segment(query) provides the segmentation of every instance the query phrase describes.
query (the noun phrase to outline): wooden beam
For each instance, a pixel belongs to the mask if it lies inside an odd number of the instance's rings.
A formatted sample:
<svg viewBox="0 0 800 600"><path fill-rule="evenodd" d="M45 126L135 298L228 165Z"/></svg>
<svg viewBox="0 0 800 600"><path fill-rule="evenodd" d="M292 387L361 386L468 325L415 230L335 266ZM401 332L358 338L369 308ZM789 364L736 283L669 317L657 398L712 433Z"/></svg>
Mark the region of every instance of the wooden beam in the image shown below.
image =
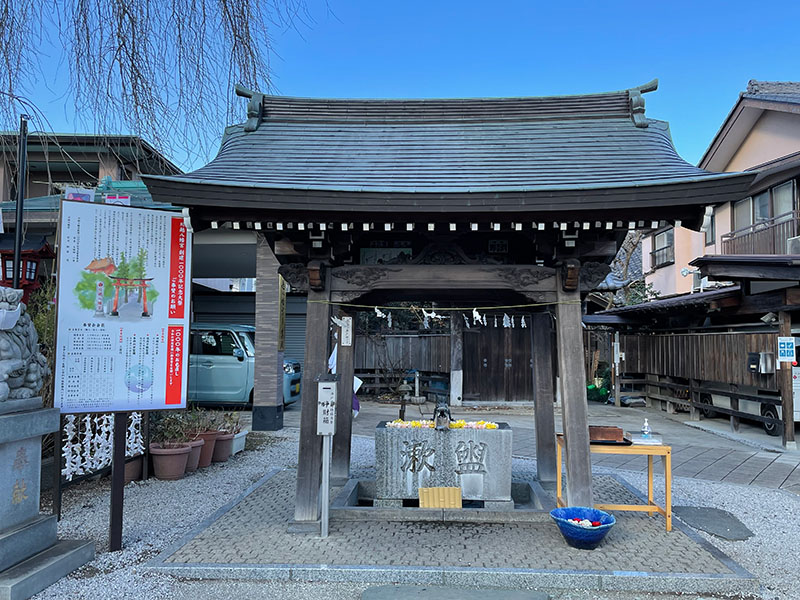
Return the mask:
<svg viewBox="0 0 800 600"><path fill-rule="evenodd" d="M752 265L722 264L702 264L700 268L701 277L707 277L712 280L746 280L750 279L757 280L800 280L800 266L777 265L773 266L764 264Z"/></svg>
<svg viewBox="0 0 800 600"><path fill-rule="evenodd" d="M352 325L349 346L343 345L343 337L341 329L339 333L339 344L337 354L337 373L340 377L337 389L338 402L336 420L336 432L333 439L333 450L331 472L331 479L332 485L342 485L349 480L350 474L353 380L354 372L354 346L356 338ZM340 317L348 317L352 319L352 316L340 310Z"/></svg>
<svg viewBox="0 0 800 600"><path fill-rule="evenodd" d="M461 406L463 401L463 321L461 315L456 313L451 313L450 365L450 406Z"/></svg>
<svg viewBox="0 0 800 600"><path fill-rule="evenodd" d="M321 437L316 434L317 378L327 373L327 364L329 349L329 336L330 306L327 302L330 296L330 286L326 285L323 291L309 290L307 307L305 353L305 359L302 383L301 418L294 520L290 530L299 531L314 531L314 526L319 520L319 502L321 478L322 445ZM329 274L326 278L329 284Z"/></svg>
<svg viewBox="0 0 800 600"><path fill-rule="evenodd" d="M569 506L593 506L592 481L588 423L588 411L585 380L583 339L580 296L577 291L563 291L559 272L558 294L559 302L556 307L557 345L558 367L562 408L562 423L566 446L567 488L567 502Z"/></svg>
<svg viewBox="0 0 800 600"><path fill-rule="evenodd" d="M333 268L331 283L333 292L360 290L494 290L508 290L524 293L539 292L543 301L547 301L547 292L554 292L556 283L555 269L536 265L457 265L350 265Z"/></svg>
<svg viewBox="0 0 800 600"><path fill-rule="evenodd" d="M532 362L534 389L534 411L536 443L537 477L540 482L552 482L556 480L556 447L554 417L554 399L551 314L547 312L531 314Z"/></svg>
<svg viewBox="0 0 800 600"><path fill-rule="evenodd" d="M783 446L789 449L796 449L796 444L794 430L795 425L794 418L792 367L791 363L777 363L781 370L778 372L779 386L781 392L782 406L782 415L784 427L783 436ZM791 337L792 320L790 312L782 311L778 313L779 319L779 336L786 337Z"/></svg>

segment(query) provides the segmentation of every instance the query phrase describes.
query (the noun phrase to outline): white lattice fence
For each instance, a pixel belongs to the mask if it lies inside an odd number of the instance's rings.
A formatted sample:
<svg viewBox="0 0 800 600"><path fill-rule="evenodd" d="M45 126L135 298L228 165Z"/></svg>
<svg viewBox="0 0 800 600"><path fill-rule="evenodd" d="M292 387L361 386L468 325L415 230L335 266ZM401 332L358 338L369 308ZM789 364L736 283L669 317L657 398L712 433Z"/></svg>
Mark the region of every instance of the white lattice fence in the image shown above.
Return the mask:
<svg viewBox="0 0 800 600"><path fill-rule="evenodd" d="M82 416L72 414L65 416L62 437L62 454L65 463L61 474L67 481L71 481L73 477L92 473L110 465L112 461L113 443L114 415L110 413L90 414ZM142 434L142 412L133 412L129 415L126 437L126 458L144 454L144 442Z"/></svg>

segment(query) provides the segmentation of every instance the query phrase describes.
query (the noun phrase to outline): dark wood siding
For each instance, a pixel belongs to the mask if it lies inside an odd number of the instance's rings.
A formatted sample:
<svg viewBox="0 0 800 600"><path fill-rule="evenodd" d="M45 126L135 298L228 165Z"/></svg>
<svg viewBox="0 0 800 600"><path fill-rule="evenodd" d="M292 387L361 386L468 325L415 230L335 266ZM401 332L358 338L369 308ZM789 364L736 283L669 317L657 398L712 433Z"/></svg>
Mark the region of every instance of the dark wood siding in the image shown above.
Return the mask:
<svg viewBox="0 0 800 600"><path fill-rule="evenodd" d="M648 374L754 387L777 391L776 375L751 373L747 367L747 354L753 352L774 352L777 347L777 334L773 333L695 333L632 335L620 335L621 352L625 352L625 360L622 366L623 374Z"/></svg>

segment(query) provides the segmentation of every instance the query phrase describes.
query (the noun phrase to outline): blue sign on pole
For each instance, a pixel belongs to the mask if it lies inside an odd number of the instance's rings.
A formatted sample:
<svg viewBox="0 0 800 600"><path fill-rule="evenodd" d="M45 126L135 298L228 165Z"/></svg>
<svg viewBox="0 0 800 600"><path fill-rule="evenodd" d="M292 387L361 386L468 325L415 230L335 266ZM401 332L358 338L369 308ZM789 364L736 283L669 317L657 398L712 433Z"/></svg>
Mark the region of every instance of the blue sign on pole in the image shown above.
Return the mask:
<svg viewBox="0 0 800 600"><path fill-rule="evenodd" d="M778 362L795 362L795 341L794 337L778 337Z"/></svg>

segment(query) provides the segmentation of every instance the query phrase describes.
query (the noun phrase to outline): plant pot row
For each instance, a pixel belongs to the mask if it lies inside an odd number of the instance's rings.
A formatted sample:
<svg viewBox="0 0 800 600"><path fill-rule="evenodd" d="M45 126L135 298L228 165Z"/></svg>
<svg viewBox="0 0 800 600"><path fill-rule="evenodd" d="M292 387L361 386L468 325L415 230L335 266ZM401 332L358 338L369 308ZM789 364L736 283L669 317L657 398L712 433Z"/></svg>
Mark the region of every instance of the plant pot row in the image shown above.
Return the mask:
<svg viewBox="0 0 800 600"><path fill-rule="evenodd" d="M199 434L197 439L187 443L173 444L166 447L156 443L150 444L150 452L153 458L154 473L156 478L167 480L181 479L188 472L193 472L200 468L208 467L212 462L226 462L233 453L232 448L235 434L216 431L207 431Z"/></svg>

